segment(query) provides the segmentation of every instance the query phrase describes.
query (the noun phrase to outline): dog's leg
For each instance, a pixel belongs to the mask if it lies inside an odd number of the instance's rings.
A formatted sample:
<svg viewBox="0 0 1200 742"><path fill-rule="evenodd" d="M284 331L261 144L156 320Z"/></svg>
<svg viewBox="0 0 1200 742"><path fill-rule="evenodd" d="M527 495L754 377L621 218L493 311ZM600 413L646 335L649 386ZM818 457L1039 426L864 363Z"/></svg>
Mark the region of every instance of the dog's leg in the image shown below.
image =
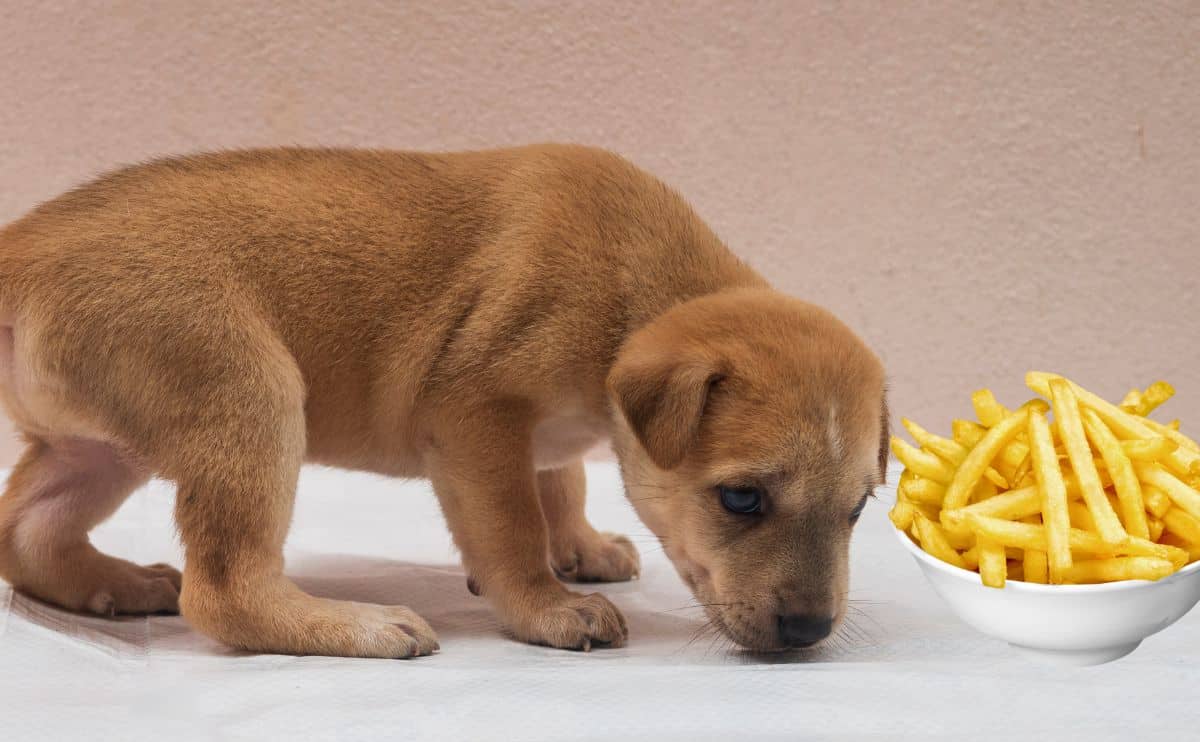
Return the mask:
<svg viewBox="0 0 1200 742"><path fill-rule="evenodd" d="M542 507L549 530L551 564L556 572L565 579L583 582L595 581L604 582L627 581L637 576L640 564L636 549L627 537L615 534L597 532L587 520L585 513L586 479L583 462L578 461L561 468L538 471L538 490Z"/></svg>
<svg viewBox="0 0 1200 742"><path fill-rule="evenodd" d="M239 396L217 415L211 428L193 431L190 437L203 447L183 455L191 462L179 482L177 518L186 553L181 607L186 618L198 629L227 644L254 651L305 655L404 658L430 654L439 647L434 633L425 621L408 608L323 599L308 595L283 575L283 546L293 510L294 492L305 447L304 397L299 385L267 383L260 388L241 387ZM298 378L298 372L281 374L265 371L252 378Z"/></svg>
<svg viewBox="0 0 1200 742"><path fill-rule="evenodd" d="M180 573L168 565L141 566L100 553L89 543L88 532L118 508L131 492L147 480L149 476L106 443L74 438L49 442L33 439L9 478L5 495L0 500L0 574L18 589L65 608L104 615L178 612Z"/></svg>
<svg viewBox="0 0 1200 742"><path fill-rule="evenodd" d="M601 594L582 595L567 590L555 576L548 563L549 539L537 492L537 477L533 468L528 436L501 413L489 420L471 416L472 427L440 436L430 455L430 472L434 487L473 584L488 599L511 630L521 640L563 648L589 650L593 644L621 645L628 636L623 615Z"/></svg>

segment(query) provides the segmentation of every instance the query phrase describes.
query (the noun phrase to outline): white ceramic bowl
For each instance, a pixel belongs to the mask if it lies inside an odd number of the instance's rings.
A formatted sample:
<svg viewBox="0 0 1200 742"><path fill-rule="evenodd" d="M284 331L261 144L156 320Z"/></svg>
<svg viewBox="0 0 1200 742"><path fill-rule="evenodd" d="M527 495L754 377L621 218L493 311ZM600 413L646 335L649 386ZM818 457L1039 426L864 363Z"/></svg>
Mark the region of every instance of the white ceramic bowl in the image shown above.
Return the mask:
<svg viewBox="0 0 1200 742"><path fill-rule="evenodd" d="M981 583L979 574L952 566L922 551L905 533L893 528L902 545L913 555L929 582L959 618L979 631L1004 640L1020 652L1044 661L1073 665L1093 665L1115 660L1135 650L1142 640L1174 623L1200 601L1200 562L1193 563L1174 574L1157 581L1133 580L1091 585L1044 585L1009 580L1003 589L987 587Z"/></svg>

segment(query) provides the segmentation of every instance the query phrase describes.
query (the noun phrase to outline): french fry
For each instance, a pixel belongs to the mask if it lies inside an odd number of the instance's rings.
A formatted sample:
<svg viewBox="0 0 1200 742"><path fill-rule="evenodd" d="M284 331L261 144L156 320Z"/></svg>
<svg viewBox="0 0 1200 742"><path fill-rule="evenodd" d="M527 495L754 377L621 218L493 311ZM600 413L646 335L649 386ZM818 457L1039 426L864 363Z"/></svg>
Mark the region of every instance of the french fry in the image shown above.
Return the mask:
<svg viewBox="0 0 1200 742"><path fill-rule="evenodd" d="M1121 441L1121 446L1126 455L1131 459L1145 461L1158 461L1168 456L1180 446L1177 442L1164 435L1145 439Z"/></svg>
<svg viewBox="0 0 1200 742"><path fill-rule="evenodd" d="M937 523L933 522L919 512L914 515L914 525L917 530L921 547L930 554L954 566L966 568L964 561L957 551L947 542L946 535Z"/></svg>
<svg viewBox="0 0 1200 742"><path fill-rule="evenodd" d="M1068 568L1064 574L1064 580L1073 583L1090 583L1126 580L1157 580L1167 576L1175 571L1174 565L1165 558L1131 556L1079 561Z"/></svg>
<svg viewBox="0 0 1200 742"><path fill-rule="evenodd" d="M1150 485L1143 485L1143 498L1148 512L1155 517L1161 518L1171 506L1171 500L1159 489Z"/></svg>
<svg viewBox="0 0 1200 742"><path fill-rule="evenodd" d="M976 536L996 541L1007 547L1030 550L1045 551L1048 545L1047 531L1044 527L983 516L972 515L967 517L967 523ZM1094 533L1071 527L1068 531L1068 543L1071 550L1092 555L1109 556L1120 554L1123 547L1106 542Z"/></svg>
<svg viewBox="0 0 1200 742"><path fill-rule="evenodd" d="M1005 584L1007 569L1006 553L1004 547L990 539L979 537L977 546L979 559L978 568L984 585L996 588L1003 588Z"/></svg>
<svg viewBox="0 0 1200 742"><path fill-rule="evenodd" d="M915 422L907 418L902 418L901 423L917 443L924 449L935 454L950 464L957 466L968 456L969 448L951 439L947 439L931 433ZM994 469L990 467L985 471L985 475L999 488L1008 488L1008 482Z"/></svg>
<svg viewBox="0 0 1200 742"><path fill-rule="evenodd" d="M1165 528L1164 523L1161 519L1150 515L1147 519L1148 528L1151 540L1157 542L1162 540Z"/></svg>
<svg viewBox="0 0 1200 742"><path fill-rule="evenodd" d="M1070 501L1068 505L1069 518L1072 527L1087 531L1095 531L1094 519L1085 504L1079 501Z"/></svg>
<svg viewBox="0 0 1200 742"><path fill-rule="evenodd" d="M941 484L915 474L910 469L905 469L898 482L898 495L902 494L906 500L916 503L941 506L945 492L945 486Z"/></svg>
<svg viewBox="0 0 1200 742"><path fill-rule="evenodd" d="M1141 487L1130 460L1125 454L1118 440L1104 424L1094 410L1084 409L1082 419L1086 433L1093 446L1101 455L1112 479L1120 507L1122 525L1129 534L1142 538L1147 538L1149 533L1145 515L1145 506Z"/></svg>
<svg viewBox="0 0 1200 742"><path fill-rule="evenodd" d="M1143 392L1140 406L1137 414L1144 417L1149 415L1153 411L1174 396L1175 391L1172 385L1164 381L1155 381Z"/></svg>
<svg viewBox="0 0 1200 742"><path fill-rule="evenodd" d="M969 453L965 460L960 464L949 484L943 504L943 509L955 509L965 506L968 502L971 492L990 462L1009 440L1025 425L1029 415L1028 411L1018 411L1005 418L989 429L987 433Z"/></svg>
<svg viewBox="0 0 1200 742"><path fill-rule="evenodd" d="M1190 543L1177 536L1169 531L1163 534L1162 543L1180 548L1188 552L1189 558L1189 563L1193 563L1200 559L1200 544Z"/></svg>
<svg viewBox="0 0 1200 742"><path fill-rule="evenodd" d="M967 529L966 520L969 515L980 515L1012 520L1018 520L1041 512L1041 498L1036 487L1027 487L1020 490L1011 490L988 499L954 510L942 510L940 520L946 529L960 532Z"/></svg>
<svg viewBox="0 0 1200 742"><path fill-rule="evenodd" d="M980 389L972 394L972 403L978 419L983 426L989 428L993 427L1011 414L1009 410L999 403L989 389Z"/></svg>
<svg viewBox="0 0 1200 742"><path fill-rule="evenodd" d="M1129 556L1146 556L1166 559L1181 567L1186 563L1187 555L1177 548L1136 537L1129 537L1123 544L1115 545L1104 541L1095 533L1072 527L1069 533L1071 550L1094 557ZM976 534L978 543L991 540L1010 549L1023 549L1027 551L1042 551L1047 542L1045 530L1039 526L976 515L968 517L968 522Z"/></svg>
<svg viewBox="0 0 1200 742"><path fill-rule="evenodd" d="M1168 383L1164 381L1153 382L1144 392L1135 388L1130 391L1119 405L1121 409L1136 415L1144 417L1171 398L1175 392L1174 388Z"/></svg>
<svg viewBox="0 0 1200 742"><path fill-rule="evenodd" d="M1048 580L1047 563L1047 557L1046 552L1037 550L1024 550L1023 575L1024 581L1034 583L1046 584Z"/></svg>
<svg viewBox="0 0 1200 742"><path fill-rule="evenodd" d="M1133 466L1141 483L1147 484L1162 490L1175 505L1194 517L1200 518L1200 492L1190 487L1171 473L1165 470L1161 465L1138 462Z"/></svg>
<svg viewBox="0 0 1200 742"><path fill-rule="evenodd" d="M1162 519L1165 529L1179 537L1189 544L1200 546L1200 521L1179 508L1171 507L1164 515Z"/></svg>
<svg viewBox="0 0 1200 742"><path fill-rule="evenodd" d="M1133 414L1143 414L1139 412L1142 405L1142 394L1139 388L1133 388L1127 393L1118 406L1122 409Z"/></svg>
<svg viewBox="0 0 1200 742"><path fill-rule="evenodd" d="M945 462L933 454L916 448L899 438L893 437L891 441L891 449L894 455L904 464L906 468L921 476L943 484L949 483L954 475L954 469Z"/></svg>
<svg viewBox="0 0 1200 742"><path fill-rule="evenodd" d="M960 554L961 557L968 570L977 571L979 566L979 554L978 545L975 545Z"/></svg>
<svg viewBox="0 0 1200 742"><path fill-rule="evenodd" d="M1147 418L1142 421L1153 430L1176 443L1178 446L1191 451L1200 453L1200 445L1189 437L1181 433L1176 429L1151 419Z"/></svg>
<svg viewBox="0 0 1200 742"><path fill-rule="evenodd" d="M988 466L984 471L983 475L985 480L1000 489L1005 489L1009 488L1009 482L999 473L992 467Z"/></svg>
<svg viewBox="0 0 1200 742"><path fill-rule="evenodd" d="M1028 416L1028 433L1035 476L1042 507L1042 515L1047 543L1046 548L1050 583L1061 583L1063 573L1072 563L1069 538L1070 526L1066 488L1054 451L1050 428L1044 414L1039 413Z"/></svg>
<svg viewBox="0 0 1200 742"><path fill-rule="evenodd" d="M973 448L983 437L986 433L987 429L975 422L959 419L954 419L951 424L953 440L968 448Z"/></svg>
<svg viewBox="0 0 1200 742"><path fill-rule="evenodd" d="M901 531L907 531L911 527L914 515L917 511L909 502L898 501L889 512L889 518L897 529Z"/></svg>
<svg viewBox="0 0 1200 742"><path fill-rule="evenodd" d="M1070 463L1084 500L1091 512L1097 532L1104 540L1114 543L1120 543L1126 538L1127 534L1104 494L1102 485L1084 432L1079 405L1070 382L1065 379L1054 379L1049 382L1053 411Z"/></svg>

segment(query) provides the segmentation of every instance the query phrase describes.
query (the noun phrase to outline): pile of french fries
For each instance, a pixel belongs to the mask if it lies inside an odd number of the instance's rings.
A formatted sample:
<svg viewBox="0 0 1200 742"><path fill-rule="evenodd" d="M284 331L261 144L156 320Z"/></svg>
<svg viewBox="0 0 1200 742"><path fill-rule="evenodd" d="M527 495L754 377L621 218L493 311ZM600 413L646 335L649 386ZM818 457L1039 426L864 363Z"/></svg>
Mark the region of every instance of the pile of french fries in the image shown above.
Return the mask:
<svg viewBox="0 0 1200 742"><path fill-rule="evenodd" d="M904 465L890 519L926 552L956 567L979 572L984 585L1002 588L1008 579L1047 584L1093 583L1135 579L1158 580L1200 558L1200 445L1179 432L1178 420L1164 425L1147 416L1175 393L1170 384L1158 381L1145 390L1134 389L1116 406L1059 375L1029 371L1025 383L1039 395L1014 410L1005 409L988 389L975 392L972 399L978 422L953 420L951 438L939 437L906 418L902 423L918 446L893 437L892 451Z"/></svg>

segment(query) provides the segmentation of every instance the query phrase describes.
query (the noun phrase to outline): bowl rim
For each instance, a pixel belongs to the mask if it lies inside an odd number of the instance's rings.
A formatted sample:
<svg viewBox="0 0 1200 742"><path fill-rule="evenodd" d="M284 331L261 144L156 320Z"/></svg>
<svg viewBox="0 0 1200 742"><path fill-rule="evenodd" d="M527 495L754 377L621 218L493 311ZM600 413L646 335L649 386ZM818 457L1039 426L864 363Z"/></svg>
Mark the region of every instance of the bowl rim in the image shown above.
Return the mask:
<svg viewBox="0 0 1200 742"><path fill-rule="evenodd" d="M1054 594L1075 593L1097 593L1130 590L1152 586L1169 579L1189 573L1200 571L1200 561L1196 561L1157 581L1145 580L1124 580L1104 583L1061 585L1051 585L1013 580L1006 580L1004 590L1011 589L1015 592ZM912 555L919 561L955 578L967 580L983 588L979 573L957 567L927 553L914 543L907 533L895 527L889 520L887 525Z"/></svg>

